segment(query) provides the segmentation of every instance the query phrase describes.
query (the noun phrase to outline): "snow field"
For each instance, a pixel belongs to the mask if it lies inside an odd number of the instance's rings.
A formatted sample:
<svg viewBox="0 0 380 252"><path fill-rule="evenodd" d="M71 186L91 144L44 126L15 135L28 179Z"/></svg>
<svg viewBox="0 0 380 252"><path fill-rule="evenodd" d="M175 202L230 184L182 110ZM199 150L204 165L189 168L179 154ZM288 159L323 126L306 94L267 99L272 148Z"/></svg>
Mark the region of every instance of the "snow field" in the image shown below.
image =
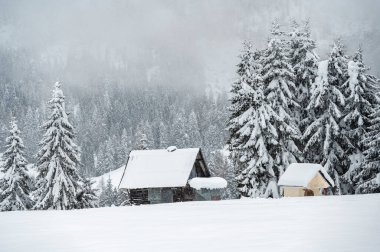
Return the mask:
<svg viewBox="0 0 380 252"><path fill-rule="evenodd" d="M344 252L355 251L379 251L380 245L380 223L379 218L380 194L364 195L270 199L252 199L211 202L195 202L125 207L90 209L66 211L52 211L4 212L0 213L0 252L33 251L113 251L150 252L154 251L177 252L189 252L216 251L221 252L244 251L324 251Z"/></svg>

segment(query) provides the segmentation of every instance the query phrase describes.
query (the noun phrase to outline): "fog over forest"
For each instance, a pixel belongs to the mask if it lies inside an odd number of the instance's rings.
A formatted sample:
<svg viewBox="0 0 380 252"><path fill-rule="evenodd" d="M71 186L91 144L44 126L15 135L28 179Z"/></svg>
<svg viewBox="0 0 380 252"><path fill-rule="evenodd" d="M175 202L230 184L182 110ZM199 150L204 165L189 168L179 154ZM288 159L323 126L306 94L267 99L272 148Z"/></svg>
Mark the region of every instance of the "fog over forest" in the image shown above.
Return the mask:
<svg viewBox="0 0 380 252"><path fill-rule="evenodd" d="M90 86L96 76L118 77L121 83L128 85L136 84L143 85L148 82L185 87L189 86L203 88L207 86L215 86L224 90L229 87L234 77L234 67L243 40L251 40L255 46L261 47L266 43L271 22L277 17L282 25L288 24L292 18L299 20L310 19L313 37L317 40L319 53L322 58L326 58L326 53L333 40L340 36L350 50L362 44L366 60L371 67L379 64L380 52L376 43L380 36L377 11L380 5L377 0L351 1L332 0L312 1L246 1L242 0L218 1L139 1L135 0L123 1L81 0L51 1L45 0L29 1L25 0L15 1L0 0L0 43L2 48L25 49L29 55L22 60L31 60L36 63L36 68L44 73L47 82L59 79L70 85L80 86L84 88ZM380 70L374 69L377 74Z"/></svg>
<svg viewBox="0 0 380 252"><path fill-rule="evenodd" d="M271 1L233 0L227 1L192 1L86 0L31 1L25 0L16 1L0 0L0 111L1 147L10 116L16 116L25 135L25 140L29 160L33 162L41 135L38 127L46 118L46 103L51 95L53 83L58 80L62 82L67 102L68 111L74 123L82 153L83 172L87 175L98 175L111 167L116 168L125 162L126 153L136 145L138 134L142 131L150 137L151 148L163 148L170 144L184 147L199 146L205 149L206 157L210 159L211 152L224 146L227 134L225 130L228 113L228 91L236 77L236 66L243 41L250 40L256 48L263 48L267 42L272 21L277 19L284 30L288 30L292 19L299 21L309 20L313 39L317 41L318 53L321 59L325 59L334 40L340 37L347 48L347 52L350 56L360 44L363 48L365 61L374 74L380 75L380 50L378 46L380 35L378 12L380 2L375 0L349 1L338 0L292 1L279 0Z"/></svg>

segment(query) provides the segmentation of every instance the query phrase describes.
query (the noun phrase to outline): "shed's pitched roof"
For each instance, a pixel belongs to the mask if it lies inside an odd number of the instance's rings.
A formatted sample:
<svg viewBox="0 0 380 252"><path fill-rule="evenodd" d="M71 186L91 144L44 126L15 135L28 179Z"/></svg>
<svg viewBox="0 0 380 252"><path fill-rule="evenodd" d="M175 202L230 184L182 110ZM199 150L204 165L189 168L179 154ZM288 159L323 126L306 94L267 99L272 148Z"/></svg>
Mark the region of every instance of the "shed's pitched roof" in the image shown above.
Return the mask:
<svg viewBox="0 0 380 252"><path fill-rule="evenodd" d="M150 150L135 150L130 153L126 169L121 181L119 188L133 189L142 188L174 187L184 187L186 185L195 162L197 161L197 157L200 152L200 148L190 148L186 149L177 149L173 151L168 149Z"/></svg>
<svg viewBox="0 0 380 252"><path fill-rule="evenodd" d="M325 180L332 186L334 186L334 183L332 179L325 170L320 164L302 163L293 163L289 165L289 166L279 179L278 185L283 186L292 186L307 187L310 182L319 172Z"/></svg>

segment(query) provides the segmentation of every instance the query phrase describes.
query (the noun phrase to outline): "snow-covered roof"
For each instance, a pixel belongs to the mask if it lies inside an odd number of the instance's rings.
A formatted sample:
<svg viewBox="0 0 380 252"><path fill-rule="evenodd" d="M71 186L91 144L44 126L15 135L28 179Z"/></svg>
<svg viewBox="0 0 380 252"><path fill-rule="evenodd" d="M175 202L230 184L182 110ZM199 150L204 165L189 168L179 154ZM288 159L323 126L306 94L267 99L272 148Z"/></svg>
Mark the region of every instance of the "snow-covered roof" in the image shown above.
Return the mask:
<svg viewBox="0 0 380 252"><path fill-rule="evenodd" d="M189 181L189 186L197 190L204 189L219 189L226 188L227 186L227 181L224 179L220 177L197 177L190 180Z"/></svg>
<svg viewBox="0 0 380 252"><path fill-rule="evenodd" d="M320 164L304 163L293 163L289 165L289 166L280 178L278 184L278 185L283 186L292 186L307 187L310 181L319 173L323 176L326 181L332 186L334 186L334 183L332 179L325 170Z"/></svg>
<svg viewBox="0 0 380 252"><path fill-rule="evenodd" d="M120 184L120 188L132 189L141 188L175 187L182 187L186 186L190 174L200 150L199 148L190 148L186 149L177 149L173 151L168 151L167 149L151 150L135 150L130 153L128 163L124 175Z"/></svg>

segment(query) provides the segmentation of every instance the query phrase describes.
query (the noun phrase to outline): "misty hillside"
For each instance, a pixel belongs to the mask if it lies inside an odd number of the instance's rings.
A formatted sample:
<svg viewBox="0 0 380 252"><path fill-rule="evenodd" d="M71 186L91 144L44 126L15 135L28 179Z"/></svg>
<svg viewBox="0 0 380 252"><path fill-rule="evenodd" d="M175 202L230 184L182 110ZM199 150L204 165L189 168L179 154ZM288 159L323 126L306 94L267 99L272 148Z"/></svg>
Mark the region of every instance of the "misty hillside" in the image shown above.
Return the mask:
<svg viewBox="0 0 380 252"><path fill-rule="evenodd" d="M373 66L379 64L380 52L377 45L380 33L375 17L375 1L346 2L338 1L316 1L305 3L301 1L273 1L269 3L258 1L226 1L221 4L216 1L201 2L151 1L142 10L140 1L63 1L66 3L45 1L1 1L0 17L0 113L1 117L0 130L5 135L7 122L13 114L19 117L21 128L25 135L29 159L33 161L38 147L36 143L41 133L35 129L46 117L46 101L50 95L52 83L58 80L64 83L63 88L68 99L68 110L76 127L82 152L83 172L88 175L100 175L95 170L99 153L104 153L105 148L124 149L117 154L112 154L114 160L110 161L111 167L118 168L125 160L125 153L135 147L136 128L143 123L152 132L150 141L153 148L164 148L168 144L182 146L200 146L205 149L208 160L211 151L222 148L225 143L225 123L227 119L227 91L235 78L235 70L242 41L246 39L253 40L258 48L266 44L271 21L277 18L285 25L294 17L311 20L313 37L318 41L318 50L321 58L326 57L332 41L341 36L349 49L362 44L367 63ZM183 144L174 139L160 140L159 127L171 132L177 129L184 135L191 131L184 127L190 119L194 125L196 137ZM116 140L122 137L123 131L129 142L125 147ZM181 117L179 125L173 124L173 117ZM378 68L372 68L372 72L379 73Z"/></svg>

